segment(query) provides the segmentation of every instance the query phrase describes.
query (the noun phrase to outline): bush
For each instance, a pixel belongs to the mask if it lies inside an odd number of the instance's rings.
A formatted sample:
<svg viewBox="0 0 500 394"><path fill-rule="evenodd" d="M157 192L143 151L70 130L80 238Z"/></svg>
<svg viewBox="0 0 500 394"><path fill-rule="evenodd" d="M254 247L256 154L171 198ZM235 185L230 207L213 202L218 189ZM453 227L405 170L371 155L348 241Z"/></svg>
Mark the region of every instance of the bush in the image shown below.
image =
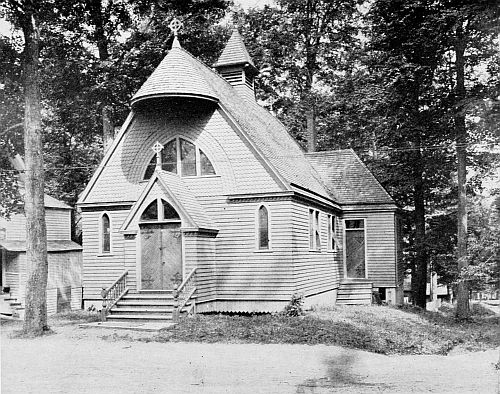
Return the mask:
<svg viewBox="0 0 500 394"><path fill-rule="evenodd" d="M283 315L289 317L294 317L303 316L304 314L303 305L304 301L304 297L302 294L294 293L290 301L285 307L283 311Z"/></svg>

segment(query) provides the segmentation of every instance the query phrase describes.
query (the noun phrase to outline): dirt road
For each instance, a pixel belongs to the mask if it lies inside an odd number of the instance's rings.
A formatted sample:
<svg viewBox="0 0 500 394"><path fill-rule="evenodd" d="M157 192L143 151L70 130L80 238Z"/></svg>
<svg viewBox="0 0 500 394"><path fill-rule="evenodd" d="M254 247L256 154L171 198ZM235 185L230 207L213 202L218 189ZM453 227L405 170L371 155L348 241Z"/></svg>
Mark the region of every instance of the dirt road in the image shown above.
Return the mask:
<svg viewBox="0 0 500 394"><path fill-rule="evenodd" d="M72 326L56 327L57 334L37 339L11 339L7 329L2 328L1 355L1 390L2 394L15 393L329 393L333 392L350 393L499 393L499 372L492 366L499 360L499 351L492 351L445 356L386 356L330 346L183 343L146 343L117 338L127 333L99 328L83 329ZM146 336L152 334L135 334L135 336Z"/></svg>

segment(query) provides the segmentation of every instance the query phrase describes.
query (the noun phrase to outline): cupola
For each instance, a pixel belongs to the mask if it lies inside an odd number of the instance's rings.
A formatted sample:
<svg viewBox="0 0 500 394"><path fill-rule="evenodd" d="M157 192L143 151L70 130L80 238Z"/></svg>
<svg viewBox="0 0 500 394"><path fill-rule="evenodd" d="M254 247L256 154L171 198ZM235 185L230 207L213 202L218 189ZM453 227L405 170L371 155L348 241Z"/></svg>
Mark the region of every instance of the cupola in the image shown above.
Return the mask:
<svg viewBox="0 0 500 394"><path fill-rule="evenodd" d="M214 65L217 70L226 81L232 85L240 96L246 99L255 100L254 79L258 72L245 46L242 38L237 29L235 28L221 55L218 60Z"/></svg>

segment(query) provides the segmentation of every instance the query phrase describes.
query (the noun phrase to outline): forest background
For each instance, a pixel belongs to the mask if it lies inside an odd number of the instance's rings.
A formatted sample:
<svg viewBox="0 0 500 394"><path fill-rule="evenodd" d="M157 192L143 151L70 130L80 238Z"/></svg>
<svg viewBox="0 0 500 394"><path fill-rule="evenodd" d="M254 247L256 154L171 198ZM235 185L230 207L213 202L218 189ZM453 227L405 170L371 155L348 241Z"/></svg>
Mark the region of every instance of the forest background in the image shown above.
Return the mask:
<svg viewBox="0 0 500 394"><path fill-rule="evenodd" d="M248 9L224 0L53 0L33 1L0 0L0 14L13 27L9 35L0 36L0 214L6 217L22 208L22 197L15 186L18 175L8 158L24 152L23 122L25 105L23 67L26 52L19 16L27 6L36 8L40 36L39 61L45 191L74 207L79 195L96 169L110 140L129 112L129 100L170 49L173 37L167 25L176 16L185 24L178 37L183 47L209 65L215 62L234 27L238 28L260 73L256 88L257 100L281 120L304 149L329 150L353 148L401 207L405 262L412 277L415 304L425 307L425 287L430 272L437 272L441 282L454 286L466 282L471 290L499 284L499 220L493 221L489 203L500 193L500 8L495 0L300 0L266 1L264 6ZM75 210L73 238L80 241L78 214ZM456 226L464 213L468 227ZM460 212L460 195L467 198Z"/></svg>

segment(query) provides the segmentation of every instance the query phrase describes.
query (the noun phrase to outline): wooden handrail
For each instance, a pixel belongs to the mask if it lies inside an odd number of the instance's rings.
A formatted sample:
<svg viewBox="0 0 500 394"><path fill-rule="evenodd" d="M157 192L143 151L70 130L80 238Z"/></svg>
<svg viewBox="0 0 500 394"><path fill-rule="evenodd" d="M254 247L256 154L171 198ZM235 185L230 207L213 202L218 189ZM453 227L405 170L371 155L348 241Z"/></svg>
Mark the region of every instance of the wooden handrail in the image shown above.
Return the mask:
<svg viewBox="0 0 500 394"><path fill-rule="evenodd" d="M190 280L195 273L197 269L196 267L192 269L192 270L184 280L175 290L180 293L184 288Z"/></svg>
<svg viewBox="0 0 500 394"><path fill-rule="evenodd" d="M101 297L104 298L105 298L112 288L126 276L128 275L128 271L124 271L120 276L120 277L115 280L112 285L111 285L107 288L103 288L101 292Z"/></svg>
<svg viewBox="0 0 500 394"><path fill-rule="evenodd" d="M126 280L129 271L125 271L114 281L112 285L107 288L102 288L101 294L103 301L101 313L101 318L104 322L109 311L128 291Z"/></svg>
<svg viewBox="0 0 500 394"><path fill-rule="evenodd" d="M196 291L196 287L193 287L191 291L189 293L185 298L186 299L182 300L178 307L179 311L180 311L184 308L188 301L189 301Z"/></svg>
<svg viewBox="0 0 500 394"><path fill-rule="evenodd" d="M196 291L196 287L195 285L194 278L197 268L193 268L189 274L179 286L175 288L173 293L174 299L174 306L173 317L174 321L177 321L183 308L192 297Z"/></svg>

